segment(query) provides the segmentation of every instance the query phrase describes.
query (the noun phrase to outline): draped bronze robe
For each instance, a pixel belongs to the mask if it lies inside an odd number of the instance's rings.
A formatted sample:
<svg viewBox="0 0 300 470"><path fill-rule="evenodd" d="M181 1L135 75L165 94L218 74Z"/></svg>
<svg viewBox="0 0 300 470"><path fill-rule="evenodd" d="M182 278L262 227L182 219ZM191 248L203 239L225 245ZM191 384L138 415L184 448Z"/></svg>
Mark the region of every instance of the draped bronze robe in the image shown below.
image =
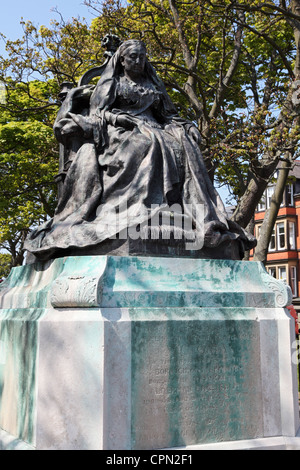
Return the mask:
<svg viewBox="0 0 300 470"><path fill-rule="evenodd" d="M84 250L92 246L97 246L133 227L140 227L161 211L165 210L173 204L178 204L191 220L191 228L196 240L200 241L199 248L224 246L224 242L236 241L240 259L245 249L254 245L254 241L238 226L227 220L224 206L210 180L198 145L190 135L189 130L193 124L180 118L176 113L163 85L147 60L145 72L145 87L125 82L117 52L110 62L87 102L85 86L70 91L59 112L54 127L56 138L71 148L69 166L54 217L44 225L32 231L25 243L25 248L39 258L48 258L74 248ZM112 117L124 113L133 123L133 129L126 129L107 119L108 111ZM65 137L64 130L66 119L70 118L70 112L78 127L78 134ZM203 207L202 220L197 220L197 207Z"/></svg>

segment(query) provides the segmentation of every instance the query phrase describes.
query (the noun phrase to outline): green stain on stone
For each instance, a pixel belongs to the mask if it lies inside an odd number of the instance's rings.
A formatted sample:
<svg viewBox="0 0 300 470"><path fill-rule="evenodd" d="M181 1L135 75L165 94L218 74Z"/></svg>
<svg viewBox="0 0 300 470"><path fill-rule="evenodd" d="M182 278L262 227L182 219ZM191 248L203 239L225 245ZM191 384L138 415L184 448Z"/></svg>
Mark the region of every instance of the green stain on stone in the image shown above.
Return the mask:
<svg viewBox="0 0 300 470"><path fill-rule="evenodd" d="M143 309L143 315L148 321L138 321L136 309L130 309L130 316L132 320L132 365L132 436L133 448L143 448L145 433L153 437L153 448L158 448L160 444L160 430L151 428L151 416L161 416L158 420L164 432L166 447L180 446L221 441L254 438L262 427L261 392L261 382L259 370L259 339L258 324L252 320L247 320L247 311L244 319L234 320L234 312L222 308L218 313L219 320L209 318L209 309L205 312L200 309ZM188 313L189 319L183 320ZM143 422L144 430L139 426Z"/></svg>
<svg viewBox="0 0 300 470"><path fill-rule="evenodd" d="M259 330L256 314L257 309L275 308L275 294L267 279L262 277L263 269L259 263L220 260L174 259L101 256L88 256L57 259L50 263L15 268L5 282L0 285L0 341L5 342L8 360L5 365L0 365L0 410L4 407L5 384L4 380L8 362L12 368L18 407L17 433L19 438L31 443L34 438L35 392L38 324L50 302L49 293L57 280L63 279L68 287L68 280L91 278L99 292L97 299L99 307L128 309L131 326L131 386L131 426L132 448L154 448L260 437L262 426ZM63 297L67 290L62 295L63 307L83 307ZM85 297L85 282L79 283L79 292Z"/></svg>
<svg viewBox="0 0 300 470"><path fill-rule="evenodd" d="M35 386L36 380L36 368L38 337L38 322L44 314L44 310L40 309L32 309L16 310L12 309L10 310L1 310L0 321L0 338L1 344L5 346L6 363L1 365L0 372L0 405L1 415L5 414L5 410L8 405L5 400L10 400L10 405L14 399L17 411L16 437L32 444L34 438L35 416L36 394ZM5 384L5 379L8 375L8 367L12 368L9 372L13 380ZM3 395L5 387L12 387L14 388L6 392L4 401Z"/></svg>

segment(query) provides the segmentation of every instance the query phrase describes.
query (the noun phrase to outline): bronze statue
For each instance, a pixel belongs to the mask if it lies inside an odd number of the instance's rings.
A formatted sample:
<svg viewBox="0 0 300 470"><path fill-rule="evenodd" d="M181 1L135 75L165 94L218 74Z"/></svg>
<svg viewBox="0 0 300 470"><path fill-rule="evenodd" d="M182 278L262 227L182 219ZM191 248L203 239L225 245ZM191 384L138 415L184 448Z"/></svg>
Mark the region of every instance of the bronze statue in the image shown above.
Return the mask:
<svg viewBox="0 0 300 470"><path fill-rule="evenodd" d="M66 156L61 174L61 185L58 203L54 217L44 225L32 231L25 243L25 248L39 259L76 254L123 254L189 256L207 258L223 258L242 259L245 250L255 246L255 240L240 227L227 219L224 207L208 176L199 147L200 135L193 123L179 117L163 85L147 58L145 44L138 40L129 40L120 45L112 57L108 57L97 85L83 84L68 91L58 113L54 128L56 138L63 145Z"/></svg>

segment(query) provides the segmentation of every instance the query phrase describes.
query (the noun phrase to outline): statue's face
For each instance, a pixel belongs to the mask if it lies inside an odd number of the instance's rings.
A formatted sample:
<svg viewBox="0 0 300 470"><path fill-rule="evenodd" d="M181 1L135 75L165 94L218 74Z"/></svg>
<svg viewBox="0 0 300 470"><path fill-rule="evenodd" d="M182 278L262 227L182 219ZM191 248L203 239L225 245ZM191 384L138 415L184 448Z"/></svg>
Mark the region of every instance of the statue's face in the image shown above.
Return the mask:
<svg viewBox="0 0 300 470"><path fill-rule="evenodd" d="M135 45L126 50L120 60L125 72L129 75L139 75L144 72L146 57L146 53L145 48L141 45Z"/></svg>

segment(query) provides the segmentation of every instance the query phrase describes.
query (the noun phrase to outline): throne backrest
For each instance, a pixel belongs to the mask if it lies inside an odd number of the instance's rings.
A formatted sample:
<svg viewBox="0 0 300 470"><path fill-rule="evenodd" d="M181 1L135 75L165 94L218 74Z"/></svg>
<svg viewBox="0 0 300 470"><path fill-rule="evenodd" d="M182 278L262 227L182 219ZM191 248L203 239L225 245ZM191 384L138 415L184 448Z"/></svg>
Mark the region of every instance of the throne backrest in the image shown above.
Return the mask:
<svg viewBox="0 0 300 470"><path fill-rule="evenodd" d="M108 34L102 39L101 44L107 50L103 53L106 59L102 65L95 67L89 70L83 74L78 83L77 87L88 85L93 78L100 77L105 69L109 61L116 51L121 44L121 40L116 35L112 34ZM55 179L58 185L58 197L60 197L61 189L64 179L66 175L66 167L69 160L69 153L63 144L60 144L59 159L59 172L56 176ZM60 92L58 96L61 103L64 101L69 91L74 88L74 83L68 82L63 82L60 86Z"/></svg>
<svg viewBox="0 0 300 470"><path fill-rule="evenodd" d="M105 69L106 66L110 59L114 54L122 42L119 37L113 34L108 34L102 39L101 44L106 50L104 53L104 57L106 58L105 62L101 65L93 68L84 73L78 82L78 86L83 86L89 84L93 78L100 77ZM73 88L74 84L70 82L62 82L60 92L58 96L61 102L64 100L69 90Z"/></svg>

